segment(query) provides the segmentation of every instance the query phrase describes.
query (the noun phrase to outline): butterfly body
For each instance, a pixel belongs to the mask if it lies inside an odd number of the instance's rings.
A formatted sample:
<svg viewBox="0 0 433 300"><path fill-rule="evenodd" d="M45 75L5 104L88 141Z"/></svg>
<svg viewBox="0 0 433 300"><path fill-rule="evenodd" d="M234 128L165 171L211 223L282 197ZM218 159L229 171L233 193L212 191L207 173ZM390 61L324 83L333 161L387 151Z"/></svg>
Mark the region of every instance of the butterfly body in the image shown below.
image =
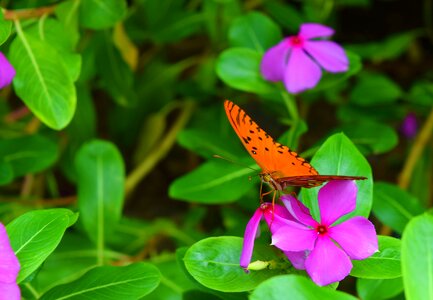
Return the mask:
<svg viewBox="0 0 433 300"><path fill-rule="evenodd" d="M268 184L275 190L283 191L290 186L297 186L309 188L318 186L329 180L349 180L366 179L365 177L355 176L319 175L317 170L290 148L275 141L248 116L239 106L228 100L224 103L225 110L230 123L244 146L262 170L260 176L262 181Z"/></svg>

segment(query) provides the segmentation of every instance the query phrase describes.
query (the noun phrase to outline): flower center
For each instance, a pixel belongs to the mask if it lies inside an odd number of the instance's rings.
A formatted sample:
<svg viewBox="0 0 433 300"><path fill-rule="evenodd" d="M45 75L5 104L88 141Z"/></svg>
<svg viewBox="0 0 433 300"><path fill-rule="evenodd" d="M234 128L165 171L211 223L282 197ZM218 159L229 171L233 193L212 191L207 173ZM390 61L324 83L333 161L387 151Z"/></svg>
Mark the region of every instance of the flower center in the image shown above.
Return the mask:
<svg viewBox="0 0 433 300"><path fill-rule="evenodd" d="M273 207L272 206L270 203L268 203L265 202L260 205L260 210L262 210L264 212Z"/></svg>
<svg viewBox="0 0 433 300"><path fill-rule="evenodd" d="M328 230L327 226L323 225L318 225L316 228L317 234L321 235L325 235L328 231Z"/></svg>
<svg viewBox="0 0 433 300"><path fill-rule="evenodd" d="M304 43L304 41L302 37L298 36L294 36L290 37L288 41L290 46L295 47L302 47Z"/></svg>

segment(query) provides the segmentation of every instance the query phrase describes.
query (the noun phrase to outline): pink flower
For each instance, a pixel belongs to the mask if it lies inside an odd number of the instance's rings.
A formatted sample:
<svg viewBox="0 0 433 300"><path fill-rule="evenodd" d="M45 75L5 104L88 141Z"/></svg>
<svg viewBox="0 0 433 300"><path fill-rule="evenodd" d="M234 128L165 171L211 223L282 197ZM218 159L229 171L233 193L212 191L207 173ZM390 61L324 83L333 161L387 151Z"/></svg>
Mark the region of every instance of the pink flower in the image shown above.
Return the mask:
<svg viewBox="0 0 433 300"><path fill-rule="evenodd" d="M316 38L326 38L332 36L334 32L332 28L319 24L309 23L301 25L298 35L285 38L277 45L269 49L264 55L261 64L261 73L266 80L273 81L283 81L287 90L291 93L298 93L316 86L320 79L322 74L321 67L330 73L344 72L348 70L349 62L344 50L341 46L334 42Z"/></svg>
<svg viewBox="0 0 433 300"><path fill-rule="evenodd" d="M356 206L357 187L354 181L330 181L320 189L318 199L320 214L320 222L313 219L305 206L295 198L289 195L283 195L281 199L290 213L302 226L293 222L278 228L272 235L272 244L284 251L289 251L293 252L304 251L303 257L299 253L298 261L304 260L304 266L311 279L318 285L325 285L342 280L349 274L352 268L351 259L360 260L367 258L378 251L378 243L374 226L367 218L356 216L337 225L334 224L338 219L354 210Z"/></svg>
<svg viewBox="0 0 433 300"><path fill-rule="evenodd" d="M15 76L16 73L14 68L13 67L1 51L0 54L0 89L10 84Z"/></svg>
<svg viewBox="0 0 433 300"><path fill-rule="evenodd" d="M0 223L0 292L0 300L17 300L21 299L20 293L20 289L16 283L17 276L20 269L20 265L18 260L10 244L6 229L3 224Z"/></svg>
<svg viewBox="0 0 433 300"><path fill-rule="evenodd" d="M414 113L408 113L403 121L402 125L401 125L400 129L402 133L406 138L411 139L415 137L417 133L418 129L418 124L416 116Z"/></svg>
<svg viewBox="0 0 433 300"><path fill-rule="evenodd" d="M245 231L243 243L243 247L240 259L240 266L245 269L247 269L250 263L253 251L254 243L255 238L258 236L258 228L260 221L264 218L267 223L269 228L271 232L274 232L283 226L288 225L296 226L296 221L289 213L285 207L275 204L274 206L270 203L262 203L248 223Z"/></svg>

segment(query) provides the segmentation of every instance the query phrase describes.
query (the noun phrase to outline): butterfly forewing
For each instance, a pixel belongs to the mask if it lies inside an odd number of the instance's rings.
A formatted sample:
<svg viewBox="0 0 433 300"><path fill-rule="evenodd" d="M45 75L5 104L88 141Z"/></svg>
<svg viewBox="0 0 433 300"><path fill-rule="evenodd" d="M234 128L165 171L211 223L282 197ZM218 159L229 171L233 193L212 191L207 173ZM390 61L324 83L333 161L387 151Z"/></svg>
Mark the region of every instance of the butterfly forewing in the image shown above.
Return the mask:
<svg viewBox="0 0 433 300"><path fill-rule="evenodd" d="M306 161L289 148L275 141L248 116L239 106L228 100L224 103L226 113L231 124L241 141L247 150L260 167L263 173L268 173L275 179L285 177L305 175L309 176L318 174L318 172Z"/></svg>

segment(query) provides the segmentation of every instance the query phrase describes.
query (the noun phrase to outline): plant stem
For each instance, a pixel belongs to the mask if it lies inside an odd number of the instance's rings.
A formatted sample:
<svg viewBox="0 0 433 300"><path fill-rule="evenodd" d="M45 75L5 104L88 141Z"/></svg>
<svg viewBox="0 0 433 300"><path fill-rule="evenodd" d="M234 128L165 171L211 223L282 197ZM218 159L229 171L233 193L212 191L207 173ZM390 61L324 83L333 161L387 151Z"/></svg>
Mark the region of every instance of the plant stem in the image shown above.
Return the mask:
<svg viewBox="0 0 433 300"><path fill-rule="evenodd" d="M178 132L185 126L191 115L194 105L194 103L190 101L185 101L182 105L180 114L168 133L167 133L165 137L146 158L127 176L125 184L125 193L127 196L133 191L136 186L153 168L162 158L164 158L173 145L176 139Z"/></svg>
<svg viewBox="0 0 433 300"><path fill-rule="evenodd" d="M297 109L296 102L294 96L290 94L285 91L281 91L280 93L285 103L292 121L295 123L299 120L299 114Z"/></svg>
<svg viewBox="0 0 433 300"><path fill-rule="evenodd" d="M5 20L10 20L27 19L40 17L44 15L53 13L56 7L56 5L52 5L54 6L50 6L35 8L28 9L10 10L3 10Z"/></svg>

